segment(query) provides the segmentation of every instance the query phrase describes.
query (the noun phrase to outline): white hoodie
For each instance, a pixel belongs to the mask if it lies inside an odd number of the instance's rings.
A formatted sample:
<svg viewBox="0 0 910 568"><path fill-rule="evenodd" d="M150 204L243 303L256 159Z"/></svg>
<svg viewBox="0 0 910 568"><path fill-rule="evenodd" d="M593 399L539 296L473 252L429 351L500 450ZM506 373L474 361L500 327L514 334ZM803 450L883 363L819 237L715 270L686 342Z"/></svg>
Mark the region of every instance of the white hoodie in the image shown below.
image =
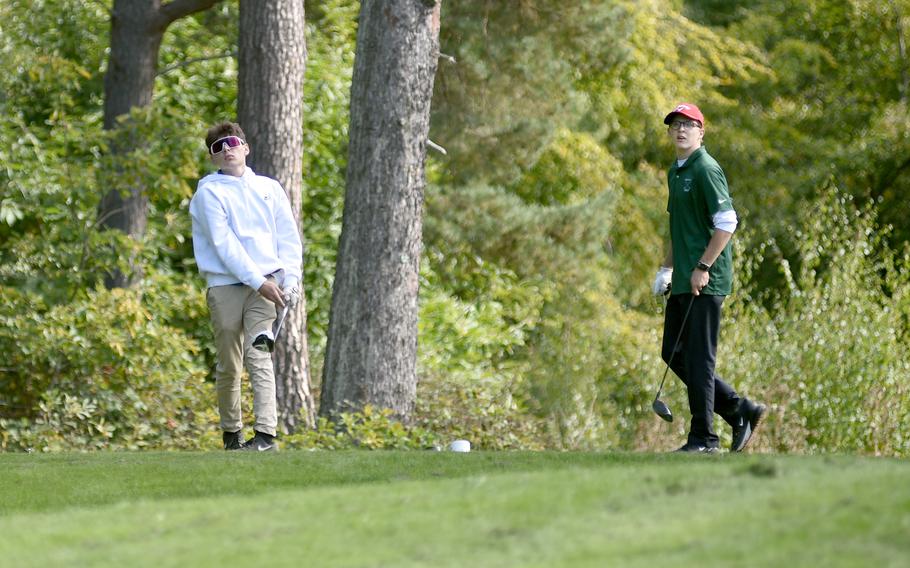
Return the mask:
<svg viewBox="0 0 910 568"><path fill-rule="evenodd" d="M258 291L270 274L283 269L283 282L277 282L285 289L297 286L302 276L302 244L287 196L278 182L268 177L256 175L251 168L246 167L242 177L213 173L200 180L189 207L192 220L192 233L195 259L200 272L210 287L242 283Z"/></svg>

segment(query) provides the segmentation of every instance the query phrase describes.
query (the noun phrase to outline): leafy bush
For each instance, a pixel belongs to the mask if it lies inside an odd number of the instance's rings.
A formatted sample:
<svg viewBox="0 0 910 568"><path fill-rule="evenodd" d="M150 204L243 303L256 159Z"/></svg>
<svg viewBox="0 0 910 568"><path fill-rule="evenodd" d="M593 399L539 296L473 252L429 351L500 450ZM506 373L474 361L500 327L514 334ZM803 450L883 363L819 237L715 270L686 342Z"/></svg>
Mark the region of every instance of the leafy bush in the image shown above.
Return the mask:
<svg viewBox="0 0 910 568"><path fill-rule="evenodd" d="M439 263L446 267L434 273L426 270L421 290L418 394L414 419L416 424L434 432L445 440L466 438L476 447L486 449L538 448L543 445L543 423L527 411L528 386L525 378L527 364L514 356L525 342L528 332L535 324L544 295L541 289L526 282L522 284L514 273L470 255L438 256L427 264ZM443 287L443 281L458 275Z"/></svg>
<svg viewBox="0 0 910 568"><path fill-rule="evenodd" d="M439 350L451 358L448 364L438 356L427 360L429 372L423 377L427 416L434 427L472 435L484 447L551 447L575 449L608 447L636 437L622 429L635 430L629 408L639 408L646 397L639 383L640 369L653 350L650 316L624 306L617 298L613 261L604 246L610 235L618 190L613 187L572 205L532 205L502 189L480 187L451 191L430 191L425 232L431 270L441 289L437 296L424 294L421 327L422 354Z"/></svg>
<svg viewBox="0 0 910 568"><path fill-rule="evenodd" d="M394 419L392 409L379 409L367 404L361 411L349 413L340 413L334 422L323 417L318 420L316 428L281 437L285 448L337 450L344 449L432 449L440 447L437 436L427 430L414 426L407 426Z"/></svg>
<svg viewBox="0 0 910 568"><path fill-rule="evenodd" d="M537 161L510 190L527 202L543 205L568 204L582 202L621 184L624 175L622 163L612 155L589 134L573 132L566 129L560 129L556 136Z"/></svg>
<svg viewBox="0 0 910 568"><path fill-rule="evenodd" d="M43 451L67 449L197 447L204 431L215 423L210 395L204 387L206 372L195 356L199 351L197 343L178 330L163 323L159 315L144 304L140 290L95 290L73 303L47 307L39 297L0 286L0 352L4 352L4 363L0 373L0 449L32 449Z"/></svg>
<svg viewBox="0 0 910 568"><path fill-rule="evenodd" d="M752 284L732 301L721 345L727 353L719 357L721 375L726 376L747 395L770 403L771 411L759 443L764 448L778 451L849 452L903 456L910 455L910 436L904 431L910 420L910 349L907 342L910 311L910 253L905 249L902 255L885 246L888 229L877 226L873 207L857 208L849 197L831 185L799 215L799 224L791 229L792 242L784 246L773 239L765 240L744 260L743 273L747 280L763 262L778 267L787 285L783 290L761 290ZM794 247L797 255L784 259L780 250Z"/></svg>

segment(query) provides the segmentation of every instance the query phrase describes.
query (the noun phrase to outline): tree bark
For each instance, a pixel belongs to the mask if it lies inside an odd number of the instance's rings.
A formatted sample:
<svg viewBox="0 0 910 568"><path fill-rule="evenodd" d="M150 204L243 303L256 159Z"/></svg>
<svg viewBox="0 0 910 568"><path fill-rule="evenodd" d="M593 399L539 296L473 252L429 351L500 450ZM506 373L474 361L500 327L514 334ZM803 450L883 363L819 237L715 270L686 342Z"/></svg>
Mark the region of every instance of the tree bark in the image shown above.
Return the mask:
<svg viewBox="0 0 910 568"><path fill-rule="evenodd" d="M350 141L343 220L333 292L321 401L320 415L335 417L338 412L361 409L365 404L392 409L398 418L407 420L412 412L416 390L418 272L422 245L422 217L425 159L432 91L437 66L440 6L436 0L364 0L361 5L351 98Z"/></svg>
<svg viewBox="0 0 910 568"><path fill-rule="evenodd" d="M910 94L910 72L908 72L907 57L907 50L903 24L903 18L900 8L895 0L890 0L889 3L895 19L895 25L897 36L899 59L899 63L901 79L899 86L900 99L902 103L906 103Z"/></svg>
<svg viewBox="0 0 910 568"><path fill-rule="evenodd" d="M303 87L306 59L304 1L300 0L242 0L240 4L240 27L238 101L238 119L247 137L251 152L247 162L257 173L277 179L287 192L299 229L302 201ZM288 315L273 354L275 370L280 428L287 432L294 432L301 425L315 427L315 401L311 391L310 372L306 328L306 308L305 295L301 289L301 300Z"/></svg>
<svg viewBox="0 0 910 568"><path fill-rule="evenodd" d="M151 105L161 42L165 31L172 22L187 15L209 8L221 0L176 0L163 6L160 0L115 0L111 14L110 56L104 82L104 107L103 124L106 131L118 128L118 119L135 108ZM145 234L147 223L148 199L141 183L126 176L117 176L116 172L107 179L119 179L124 184L109 189L99 205L99 228L118 230L138 240ZM104 280L108 289L128 286L139 277L136 267L125 274L119 270L112 270ZM128 138L114 141L111 151L114 156L127 154L138 142Z"/></svg>

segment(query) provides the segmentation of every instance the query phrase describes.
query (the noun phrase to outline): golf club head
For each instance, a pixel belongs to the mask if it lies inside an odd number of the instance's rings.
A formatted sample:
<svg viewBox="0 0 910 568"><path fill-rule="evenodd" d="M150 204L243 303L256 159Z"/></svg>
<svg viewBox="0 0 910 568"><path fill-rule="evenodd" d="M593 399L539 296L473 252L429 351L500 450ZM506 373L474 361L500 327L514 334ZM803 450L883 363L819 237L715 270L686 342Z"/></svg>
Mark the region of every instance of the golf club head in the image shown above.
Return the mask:
<svg viewBox="0 0 910 568"><path fill-rule="evenodd" d="M289 310L289 306L286 304L273 324L271 337L266 333L259 334L252 342L252 347L262 352L271 353L274 351L275 342L277 339Z"/></svg>
<svg viewBox="0 0 910 568"><path fill-rule="evenodd" d="M270 353L274 350L274 340L270 338L264 333L257 336L252 343L252 347L258 350L263 352Z"/></svg>
<svg viewBox="0 0 910 568"><path fill-rule="evenodd" d="M655 399L652 405L653 411L662 419L668 422L672 422L673 418L672 414L668 406L662 401L658 399Z"/></svg>

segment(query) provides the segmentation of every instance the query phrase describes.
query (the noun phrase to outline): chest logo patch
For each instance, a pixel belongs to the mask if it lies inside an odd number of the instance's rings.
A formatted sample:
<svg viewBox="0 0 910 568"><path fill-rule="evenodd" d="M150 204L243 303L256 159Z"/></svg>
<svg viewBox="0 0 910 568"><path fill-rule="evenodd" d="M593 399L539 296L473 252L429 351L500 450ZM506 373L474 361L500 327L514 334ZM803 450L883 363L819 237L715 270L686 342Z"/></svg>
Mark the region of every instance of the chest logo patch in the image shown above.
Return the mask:
<svg viewBox="0 0 910 568"><path fill-rule="evenodd" d="M690 192L691 189L693 184L693 179L691 178L687 178L683 180L683 184L682 188L684 192Z"/></svg>

